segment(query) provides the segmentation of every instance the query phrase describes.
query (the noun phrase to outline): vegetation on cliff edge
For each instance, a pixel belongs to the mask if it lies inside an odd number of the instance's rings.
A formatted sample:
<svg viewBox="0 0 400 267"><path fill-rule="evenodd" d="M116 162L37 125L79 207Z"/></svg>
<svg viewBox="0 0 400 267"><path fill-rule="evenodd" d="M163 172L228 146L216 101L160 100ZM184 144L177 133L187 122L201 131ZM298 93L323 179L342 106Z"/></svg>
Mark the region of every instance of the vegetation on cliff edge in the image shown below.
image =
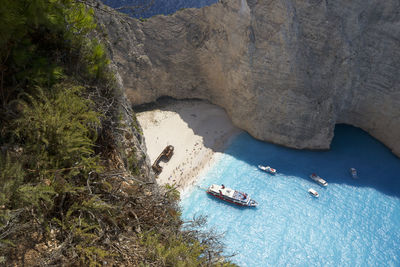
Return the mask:
<svg viewBox="0 0 400 267"><path fill-rule="evenodd" d="M93 10L84 5L85 1L71 0L3 0L0 6L0 225L0 264L48 266L59 265L78 266L119 265L132 266L228 266L232 264L223 260L221 243L215 235L198 231L199 223L205 223L203 219L185 223L181 221L177 202L177 196L175 188L161 189L144 179L137 160L130 158L130 169L135 170L133 174L123 167L118 167L118 140L113 139L113 126L118 119L118 91L103 45L94 37L97 26L94 20Z"/></svg>

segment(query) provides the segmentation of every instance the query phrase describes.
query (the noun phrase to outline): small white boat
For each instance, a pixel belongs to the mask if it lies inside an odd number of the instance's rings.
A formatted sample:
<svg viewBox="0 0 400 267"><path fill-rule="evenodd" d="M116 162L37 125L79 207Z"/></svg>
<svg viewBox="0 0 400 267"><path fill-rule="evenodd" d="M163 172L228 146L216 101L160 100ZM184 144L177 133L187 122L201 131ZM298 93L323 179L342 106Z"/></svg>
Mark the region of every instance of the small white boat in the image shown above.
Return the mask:
<svg viewBox="0 0 400 267"><path fill-rule="evenodd" d="M276 174L277 171L275 171L277 170L269 166L265 166L259 165L258 166L259 169L269 173L272 174Z"/></svg>
<svg viewBox="0 0 400 267"><path fill-rule="evenodd" d="M329 184L326 181L314 173L310 175L310 178L322 186L326 186L325 187Z"/></svg>
<svg viewBox="0 0 400 267"><path fill-rule="evenodd" d="M352 178L357 179L358 178L357 171L355 168L350 168L350 173L352 177Z"/></svg>
<svg viewBox="0 0 400 267"><path fill-rule="evenodd" d="M319 195L318 192L312 188L311 188L307 190L309 191L308 192L315 197L317 197L318 199Z"/></svg>

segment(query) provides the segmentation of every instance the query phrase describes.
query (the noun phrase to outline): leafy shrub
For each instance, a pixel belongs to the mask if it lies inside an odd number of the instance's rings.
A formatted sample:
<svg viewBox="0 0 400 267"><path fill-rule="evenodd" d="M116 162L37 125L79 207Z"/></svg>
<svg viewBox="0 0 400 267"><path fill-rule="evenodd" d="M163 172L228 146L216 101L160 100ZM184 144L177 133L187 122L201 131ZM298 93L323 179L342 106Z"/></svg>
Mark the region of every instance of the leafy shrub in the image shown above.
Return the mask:
<svg viewBox="0 0 400 267"><path fill-rule="evenodd" d="M199 236L197 230L183 230L178 206L179 193L173 186L163 190L128 175L139 175L142 162L135 158L134 149L126 160L131 173L124 170L107 170L101 163L108 160L99 156L109 147L117 147L109 132L117 125L118 108L113 107L113 98L122 93L115 90L115 77L108 70L109 61L103 45L94 38L92 31L97 28L92 10L78 0L2 0L0 7L0 220L0 263L9 265L72 266L101 266L105 260L117 266L122 264L134 266L142 265L181 266L221 265L222 248L214 247L216 239ZM141 132L134 117L130 126ZM31 257L26 261L26 255L30 253Z"/></svg>

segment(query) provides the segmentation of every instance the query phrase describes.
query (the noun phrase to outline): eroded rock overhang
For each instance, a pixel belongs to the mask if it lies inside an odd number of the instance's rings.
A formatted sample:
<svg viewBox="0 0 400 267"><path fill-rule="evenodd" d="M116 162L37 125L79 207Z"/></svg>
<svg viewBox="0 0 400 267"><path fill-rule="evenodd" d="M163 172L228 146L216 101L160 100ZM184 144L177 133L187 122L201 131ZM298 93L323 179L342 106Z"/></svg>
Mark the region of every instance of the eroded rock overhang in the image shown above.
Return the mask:
<svg viewBox="0 0 400 267"><path fill-rule="evenodd" d="M234 124L259 139L299 149L328 149L332 139L335 123L345 123L362 128L389 147L396 155L400 155L400 10L398 0L319 1L281 0L260 1L254 0L223 0L211 6L197 9L186 9L169 16L156 16L142 22L114 12L97 12L98 20L104 27L111 57L131 103L135 105L152 102L161 96L170 96L178 99L191 98L205 99L224 108L231 118Z"/></svg>

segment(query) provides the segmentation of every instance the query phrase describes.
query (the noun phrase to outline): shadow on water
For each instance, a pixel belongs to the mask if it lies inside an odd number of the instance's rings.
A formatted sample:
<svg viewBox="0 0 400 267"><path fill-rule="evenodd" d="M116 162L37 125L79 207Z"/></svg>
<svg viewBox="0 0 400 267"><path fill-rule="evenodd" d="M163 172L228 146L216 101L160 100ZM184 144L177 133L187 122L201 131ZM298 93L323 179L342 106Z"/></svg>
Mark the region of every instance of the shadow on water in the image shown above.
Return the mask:
<svg viewBox="0 0 400 267"><path fill-rule="evenodd" d="M395 156L390 150L363 130L347 125L337 125L335 129L335 134L329 151L318 151L296 150L255 140L246 133L239 136L225 152L236 158L241 160L251 165L267 164L277 169L279 173L288 176L295 176L310 180L309 175L312 173L316 173L323 178L330 184L344 184L357 187L369 187L380 191L385 194L397 197L400 197L400 159ZM356 168L358 172L358 179L353 179L350 174L349 168Z"/></svg>
<svg viewBox="0 0 400 267"><path fill-rule="evenodd" d="M236 138L228 149L223 152L251 165L269 165L278 170L278 175L301 177L311 181L309 177L310 173L316 173L331 184L343 184L358 187L369 187L391 196L400 197L400 160L386 147L363 130L347 125L336 125L333 140L329 151L296 150L256 140L246 133L242 133ZM209 133L204 131L203 124L196 122L194 115L171 108L171 104L176 100L168 98L162 98L155 104L138 107L134 111L140 111L157 108L161 110L177 112L180 116L196 134L203 137L204 146L214 149L214 139ZM357 168L359 179L353 179L348 171L350 167ZM195 102L199 100L188 100Z"/></svg>

